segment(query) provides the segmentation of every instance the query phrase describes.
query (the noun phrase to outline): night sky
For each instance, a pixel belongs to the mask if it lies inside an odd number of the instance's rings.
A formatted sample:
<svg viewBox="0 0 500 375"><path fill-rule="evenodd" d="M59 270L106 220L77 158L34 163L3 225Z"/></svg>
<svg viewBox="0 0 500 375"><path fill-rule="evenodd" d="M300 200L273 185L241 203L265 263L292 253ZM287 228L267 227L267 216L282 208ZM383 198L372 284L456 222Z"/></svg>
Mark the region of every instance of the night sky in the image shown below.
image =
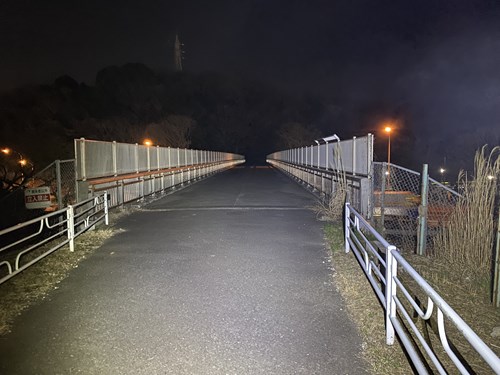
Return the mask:
<svg viewBox="0 0 500 375"><path fill-rule="evenodd" d="M130 62L141 62L158 71L166 69L171 63L171 44L176 31L184 45L186 71L195 73L210 70L262 81L290 92L307 92L323 96L332 109L332 117L339 116L345 120L345 129L332 128L332 133L348 134L350 124L360 120L364 113L377 113L372 122L365 120L364 129L376 133L383 115L403 118L400 127L411 126L422 159L438 160L445 157L450 147L463 147L464 139L500 143L500 1L433 0L411 1L358 0L340 1L327 0L289 1L254 0L224 1L162 1L158 0L122 1L0 0L0 91L28 83L50 83L58 76L66 74L92 85L97 71L108 65L120 65ZM397 132L393 140L397 146Z"/></svg>

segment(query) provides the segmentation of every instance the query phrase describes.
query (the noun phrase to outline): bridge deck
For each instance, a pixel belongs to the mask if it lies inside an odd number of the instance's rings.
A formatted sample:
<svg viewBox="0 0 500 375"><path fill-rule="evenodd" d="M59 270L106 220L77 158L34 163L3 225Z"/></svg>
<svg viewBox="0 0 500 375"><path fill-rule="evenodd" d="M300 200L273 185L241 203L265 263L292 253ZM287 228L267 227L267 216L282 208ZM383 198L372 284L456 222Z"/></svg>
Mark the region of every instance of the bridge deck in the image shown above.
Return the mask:
<svg viewBox="0 0 500 375"><path fill-rule="evenodd" d="M1 373L74 374L365 374L365 364L359 358L360 340L345 312L344 305L333 284L321 227L308 207L314 204L312 196L273 169L237 168L198 183L150 204L144 209L124 219L119 225L125 231L115 236L71 274L44 302L23 314L16 322L13 332L0 340Z"/></svg>

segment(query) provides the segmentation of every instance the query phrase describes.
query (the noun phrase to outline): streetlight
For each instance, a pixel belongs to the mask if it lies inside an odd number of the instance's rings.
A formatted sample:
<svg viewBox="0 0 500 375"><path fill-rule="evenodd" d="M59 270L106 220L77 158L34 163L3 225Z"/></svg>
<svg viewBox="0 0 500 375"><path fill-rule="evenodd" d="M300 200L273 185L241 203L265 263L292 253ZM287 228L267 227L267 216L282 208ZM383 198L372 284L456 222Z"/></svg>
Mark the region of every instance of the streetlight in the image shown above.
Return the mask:
<svg viewBox="0 0 500 375"><path fill-rule="evenodd" d="M441 183L444 183L444 173L447 171L443 168L440 168L439 173L440 171L441 179Z"/></svg>
<svg viewBox="0 0 500 375"><path fill-rule="evenodd" d="M386 173L387 177L387 185L389 188L390 184L390 174L391 154L391 135L392 129L390 126L386 126L384 129L384 130L388 135L388 142L387 161L387 169Z"/></svg>
<svg viewBox="0 0 500 375"><path fill-rule="evenodd" d="M388 164L388 170L390 174L390 165L391 147L391 135L392 129L390 126L386 126L384 129L384 130L388 135L388 158L387 156Z"/></svg>
<svg viewBox="0 0 500 375"><path fill-rule="evenodd" d="M144 145L148 146L152 146L153 144L153 142L149 139L145 139L143 143Z"/></svg>
<svg viewBox="0 0 500 375"><path fill-rule="evenodd" d="M17 154L19 158L18 163L23 167L24 167L29 164L33 169L33 164L26 159L24 158L22 154L12 149L8 148L2 148L0 151L6 155L9 155L13 153Z"/></svg>

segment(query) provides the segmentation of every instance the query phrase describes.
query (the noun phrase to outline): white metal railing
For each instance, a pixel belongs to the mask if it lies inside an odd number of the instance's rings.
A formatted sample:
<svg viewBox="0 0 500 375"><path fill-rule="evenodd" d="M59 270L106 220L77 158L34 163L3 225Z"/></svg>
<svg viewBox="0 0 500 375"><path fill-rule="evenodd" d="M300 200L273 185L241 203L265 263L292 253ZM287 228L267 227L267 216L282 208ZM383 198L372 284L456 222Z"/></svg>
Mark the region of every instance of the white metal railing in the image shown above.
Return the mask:
<svg viewBox="0 0 500 375"><path fill-rule="evenodd" d="M267 159L289 163L302 166L328 170L340 170L353 175L362 175L366 176L370 175L373 159L373 146L374 138L371 133L366 136L342 140L336 135L316 140L316 145L306 146L288 150L278 151L267 155Z"/></svg>
<svg viewBox="0 0 500 375"><path fill-rule="evenodd" d="M411 317L412 313L417 313L421 319L428 321L435 312L437 316L438 334L443 350L452 361L459 373L466 374L470 373L466 366L452 349L449 343L445 328L445 321L455 326L463 337L496 374L500 374L500 359L479 337L447 303L417 272L404 258L395 246L390 244L347 202L345 212L345 249L346 253L351 250L357 258L382 305L385 309L386 323L386 341L388 345L392 345L397 334L411 359L415 368L419 374L428 374L429 370L422 357L421 351L412 344L414 338L418 341L439 374L448 374L435 350L425 339ZM427 298L427 306L423 309L412 296L398 274L398 269L404 271L418 286ZM405 306L405 302L412 307L411 313ZM412 338L408 335L407 331L412 333Z"/></svg>
<svg viewBox="0 0 500 375"><path fill-rule="evenodd" d="M161 194L168 190L177 188L209 176L245 162L242 160L229 160L198 165L195 165L175 168L167 171L155 172L144 174L138 177L130 176L120 176L96 180L88 181L89 189L93 195L101 191L107 191L110 197L109 201L110 207L122 206L126 203L143 199L148 196L153 196L159 193Z"/></svg>
<svg viewBox="0 0 500 375"><path fill-rule="evenodd" d="M104 221L108 226L108 192L103 193L74 205L70 205L65 208L0 231L0 243L7 243L0 248L0 269L6 270L7 274L0 279L1 284L23 271L38 261L62 247L69 244L69 251L74 252L74 241L76 237L93 227L100 221ZM35 258L23 262L27 254L43 247L47 245ZM54 240L59 238L64 239L54 244Z"/></svg>
<svg viewBox="0 0 500 375"><path fill-rule="evenodd" d="M230 161L243 160L243 155L214 151L208 151L144 145L90 140L81 138L74 140L77 180L82 181L91 179L135 173L159 171L166 169L188 166L200 165Z"/></svg>
<svg viewBox="0 0 500 375"><path fill-rule="evenodd" d="M371 187L370 178L373 161L373 146L374 138L372 134L368 134L367 136L341 140L336 135L316 140L316 145L308 146L275 152L267 155L266 161L273 166L281 170L311 188L312 191L319 192L324 198L329 199L338 189L340 180L345 180L347 191L348 200L367 216L371 216Z"/></svg>

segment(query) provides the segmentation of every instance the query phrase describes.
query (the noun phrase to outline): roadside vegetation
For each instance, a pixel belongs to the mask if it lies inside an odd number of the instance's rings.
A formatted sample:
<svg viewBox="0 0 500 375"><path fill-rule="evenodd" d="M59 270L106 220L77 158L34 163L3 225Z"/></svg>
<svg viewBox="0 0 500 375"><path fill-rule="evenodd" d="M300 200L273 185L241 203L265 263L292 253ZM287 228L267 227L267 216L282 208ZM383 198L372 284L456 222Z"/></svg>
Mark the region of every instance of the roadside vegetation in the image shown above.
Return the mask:
<svg viewBox="0 0 500 375"><path fill-rule="evenodd" d="M59 284L70 274L71 270L78 267L79 263L95 252L108 239L121 230L114 226L101 226L79 236L75 241L75 252L70 252L68 246L65 246L36 263L23 272L4 283L0 285L0 333L0 337L9 332L16 317L29 307L43 301L52 290L57 289ZM128 212L116 211L111 214L110 222L115 222ZM39 248L26 256L32 258L42 253L45 249Z"/></svg>
<svg viewBox="0 0 500 375"><path fill-rule="evenodd" d="M345 301L350 317L358 328L363 341L363 355L369 364L374 375L384 375L388 374L405 375L413 373L402 349L397 341L392 347L385 344L385 324L384 311L356 259L351 253L345 255L343 238L344 236L343 227L340 222L331 222L325 225L325 236L331 251L335 285Z"/></svg>
<svg viewBox="0 0 500 375"><path fill-rule="evenodd" d="M476 153L474 179L468 179L464 173L460 175L462 194L448 222L434 239L434 253L428 257L409 253L404 254L406 259L449 304L495 353L500 354L500 309L494 308L491 302L491 278L497 223L495 219L495 201L498 197L498 177L500 173L500 161L499 148L495 148L489 153L483 148ZM316 211L321 219L329 221L325 228L325 235L332 252L334 275L338 289L343 295L352 318L357 325L364 341L364 355L371 365L374 374L404 374L413 373L400 345L389 347L385 343L384 309L380 304L355 257L344 253L342 215L337 201L343 198L334 196L331 202L317 206ZM468 364L473 373L490 374L491 370L451 324L446 324L446 331L450 341ZM441 349L434 316L428 322L414 316L414 321L447 368L454 368ZM400 272L399 277L407 287L411 295L425 306L427 298L405 272ZM412 311L411 307L406 303L407 311Z"/></svg>

